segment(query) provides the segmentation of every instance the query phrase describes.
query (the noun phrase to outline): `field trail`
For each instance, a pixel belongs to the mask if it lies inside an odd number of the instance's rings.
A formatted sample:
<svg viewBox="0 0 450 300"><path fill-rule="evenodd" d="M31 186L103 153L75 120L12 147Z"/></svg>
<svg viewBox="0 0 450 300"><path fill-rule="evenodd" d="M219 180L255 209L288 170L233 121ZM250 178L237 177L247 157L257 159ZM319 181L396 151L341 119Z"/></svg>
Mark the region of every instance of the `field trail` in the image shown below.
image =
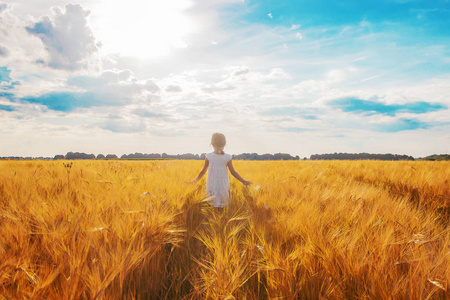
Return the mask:
<svg viewBox="0 0 450 300"><path fill-rule="evenodd" d="M311 299L446 299L450 297L449 287L450 275L449 188L450 162L316 161L235 161L234 165L243 177L255 183L247 189L232 178L230 207L222 213L215 212L205 199L205 179L194 185L184 184L201 170L202 161L144 161L88 160L84 161L0 161L0 299Z"/></svg>

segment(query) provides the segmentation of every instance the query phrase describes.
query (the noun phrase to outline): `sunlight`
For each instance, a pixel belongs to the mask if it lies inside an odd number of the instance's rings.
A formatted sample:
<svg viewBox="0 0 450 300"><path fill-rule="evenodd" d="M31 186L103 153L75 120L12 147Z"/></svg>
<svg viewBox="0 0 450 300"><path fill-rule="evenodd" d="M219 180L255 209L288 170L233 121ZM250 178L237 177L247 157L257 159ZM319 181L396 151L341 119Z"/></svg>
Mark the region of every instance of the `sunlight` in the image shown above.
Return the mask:
<svg viewBox="0 0 450 300"><path fill-rule="evenodd" d="M193 32L194 27L193 20L184 13L192 4L189 0L156 1L138 0L130 0L126 1L118 0L103 0L97 4L96 14L93 18L93 27L105 53L114 53L126 56L133 56L141 58L145 58L163 56L169 55L172 48L184 48L188 46L185 39L189 34Z"/></svg>

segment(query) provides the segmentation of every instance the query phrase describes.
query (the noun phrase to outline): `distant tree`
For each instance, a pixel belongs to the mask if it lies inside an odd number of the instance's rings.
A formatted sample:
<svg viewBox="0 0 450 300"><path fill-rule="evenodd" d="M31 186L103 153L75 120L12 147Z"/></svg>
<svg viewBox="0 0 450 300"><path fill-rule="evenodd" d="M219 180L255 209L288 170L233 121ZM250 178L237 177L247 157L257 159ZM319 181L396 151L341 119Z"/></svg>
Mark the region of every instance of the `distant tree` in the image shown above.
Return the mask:
<svg viewBox="0 0 450 300"><path fill-rule="evenodd" d="M54 160L60 160L65 158L64 155L55 155Z"/></svg>
<svg viewBox="0 0 450 300"><path fill-rule="evenodd" d="M96 158L99 159L103 159L106 157L102 154L98 154Z"/></svg>
<svg viewBox="0 0 450 300"><path fill-rule="evenodd" d="M147 154L147 158L161 158L161 154L155 153L150 153L152 154Z"/></svg>
<svg viewBox="0 0 450 300"><path fill-rule="evenodd" d="M241 153L243 154L233 155L233 159L248 160L299 160L299 156L294 157L289 154L284 153L268 154L268 153L260 155L256 153Z"/></svg>
<svg viewBox="0 0 450 300"><path fill-rule="evenodd" d="M199 159L199 155L197 154L185 153L187 154L177 155L176 158L179 159L185 159L194 160Z"/></svg>
<svg viewBox="0 0 450 300"><path fill-rule="evenodd" d="M119 157L117 155L113 154L107 154L106 157L106 159L116 159Z"/></svg>
<svg viewBox="0 0 450 300"><path fill-rule="evenodd" d="M448 154L435 154L422 158L422 160L435 161L443 161L450 160L450 155Z"/></svg>
<svg viewBox="0 0 450 300"><path fill-rule="evenodd" d="M410 156L405 155L389 154L391 153L385 154L380 154L358 153L334 153L332 154L314 154L310 156L310 160L414 160L414 158Z"/></svg>
<svg viewBox="0 0 450 300"><path fill-rule="evenodd" d="M120 157L123 159L148 159L157 158L161 158L161 155L157 153L146 154L140 153L135 153L133 154L129 154L127 155L125 154Z"/></svg>
<svg viewBox="0 0 450 300"><path fill-rule="evenodd" d="M80 159L95 159L95 155L94 154L90 154L75 152L69 152L65 155L65 159L71 160Z"/></svg>

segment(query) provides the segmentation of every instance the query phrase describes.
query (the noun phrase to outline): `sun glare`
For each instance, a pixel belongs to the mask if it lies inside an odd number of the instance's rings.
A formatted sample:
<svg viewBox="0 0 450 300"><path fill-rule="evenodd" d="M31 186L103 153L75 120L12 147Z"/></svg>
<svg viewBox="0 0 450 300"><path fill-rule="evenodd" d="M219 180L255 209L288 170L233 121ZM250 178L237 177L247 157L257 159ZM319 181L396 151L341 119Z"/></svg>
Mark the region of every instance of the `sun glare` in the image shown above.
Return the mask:
<svg viewBox="0 0 450 300"><path fill-rule="evenodd" d="M102 50L107 53L115 53L127 56L134 56L142 58L164 56L169 55L171 49L187 47L186 38L193 30L193 22L185 12L191 6L191 2L186 0L157 1L139 0L104 0L99 3L99 7L95 9L96 13L93 17L93 21L96 34L102 45Z"/></svg>

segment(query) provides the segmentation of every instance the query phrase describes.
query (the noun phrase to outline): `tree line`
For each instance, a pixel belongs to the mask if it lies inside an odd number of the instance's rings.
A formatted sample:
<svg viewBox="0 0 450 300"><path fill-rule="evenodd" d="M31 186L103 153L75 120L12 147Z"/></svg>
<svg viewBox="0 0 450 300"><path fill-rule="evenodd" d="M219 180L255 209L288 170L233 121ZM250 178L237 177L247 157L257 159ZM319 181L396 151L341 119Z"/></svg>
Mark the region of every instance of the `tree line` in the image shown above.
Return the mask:
<svg viewBox="0 0 450 300"><path fill-rule="evenodd" d="M244 160L300 160L299 156L295 156L295 157L285 153L267 154L262 154L262 155L255 153L242 153L244 154L232 155L233 159Z"/></svg>
<svg viewBox="0 0 450 300"><path fill-rule="evenodd" d="M165 159L198 160L204 160L206 157L206 153L200 154L194 154L190 153L171 155L164 153L160 154L156 153L145 154L136 152L131 154L123 154L120 159ZM299 156L295 156L295 157L285 153L268 154L246 153L242 153L244 154L232 155L232 159L247 160L299 160ZM53 159L64 159L68 160L85 159L119 159L119 157L114 154L102 155L104 154L99 154L96 156L93 154L89 154L77 152L69 152L65 155L56 155Z"/></svg>
<svg viewBox="0 0 450 300"><path fill-rule="evenodd" d="M120 158L114 154L109 154L105 155L101 154L96 155L79 152L69 152L65 155L56 155L52 158L56 160L61 159L69 160L88 159L163 159L196 160L203 160L206 158L206 154L194 154L190 153L171 155L164 153L151 153L147 154L138 152L129 154L123 154ZM394 161L401 160L415 160L414 157L406 155L392 154L348 153L330 153L326 154L314 154L310 156L309 160L390 160ZM300 160L300 156L294 156L284 153L268 154L246 153L232 155L232 158L236 160ZM449 160L450 156L446 154L439 155L434 155L422 158L418 158L417 160ZM53 159L48 157L25 157L12 156L8 157L0 157L0 159ZM306 156L303 160L307 160Z"/></svg>
<svg viewBox="0 0 450 300"><path fill-rule="evenodd" d="M391 154L390 153L386 154L381 154L359 153L333 153L331 154L315 154L310 156L310 160L388 160L392 161L405 160L415 160L412 156L405 155Z"/></svg>

